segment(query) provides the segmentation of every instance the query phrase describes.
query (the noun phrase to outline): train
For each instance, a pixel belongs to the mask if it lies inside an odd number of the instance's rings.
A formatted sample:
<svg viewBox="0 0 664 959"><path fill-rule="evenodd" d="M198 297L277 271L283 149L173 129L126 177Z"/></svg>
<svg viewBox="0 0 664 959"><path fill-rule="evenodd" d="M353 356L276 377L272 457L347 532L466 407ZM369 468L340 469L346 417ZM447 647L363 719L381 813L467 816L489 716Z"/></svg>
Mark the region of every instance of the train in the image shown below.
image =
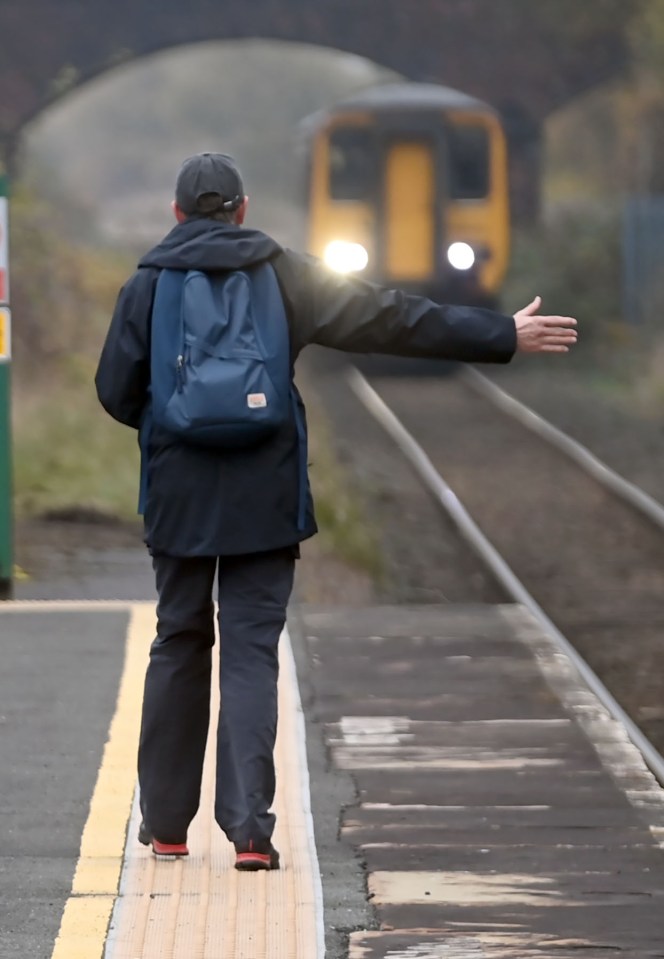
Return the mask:
<svg viewBox="0 0 664 959"><path fill-rule="evenodd" d="M371 87L305 119L300 126L301 147L306 158L307 249L338 272L358 275L378 283L431 297L435 301L496 307L509 263L510 223L507 143L499 115L490 105L460 91L439 85L405 82Z"/></svg>

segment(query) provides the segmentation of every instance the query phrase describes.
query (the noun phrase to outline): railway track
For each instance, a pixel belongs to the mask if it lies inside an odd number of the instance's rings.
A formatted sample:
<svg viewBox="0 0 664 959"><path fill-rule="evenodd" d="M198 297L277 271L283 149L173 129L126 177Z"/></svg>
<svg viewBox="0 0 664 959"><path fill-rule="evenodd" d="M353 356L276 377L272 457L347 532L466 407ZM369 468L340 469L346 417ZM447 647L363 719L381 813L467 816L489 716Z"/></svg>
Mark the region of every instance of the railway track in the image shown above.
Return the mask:
<svg viewBox="0 0 664 959"><path fill-rule="evenodd" d="M450 517L461 534L478 554L510 597L528 608L561 651L570 658L585 681L613 716L620 721L660 782L664 783L664 758L586 661L529 591L527 585L514 573L509 564L484 533L463 505L460 496L447 482L434 461L399 419L395 413L356 369L348 375L353 391L391 437L413 466L421 480ZM623 504L634 510L658 531L664 533L664 508L652 498L599 461L591 452L498 388L474 369L465 369L460 372L460 382L566 457L588 477ZM440 462L441 452L433 455Z"/></svg>
<svg viewBox="0 0 664 959"><path fill-rule="evenodd" d="M530 608L603 702L622 723L657 777L664 783L664 658L660 639L664 625L664 509L641 490L617 476L580 445L507 396L473 370L445 379L379 378L371 385L355 370L350 375L353 391L408 458L420 479L489 568L508 596Z"/></svg>

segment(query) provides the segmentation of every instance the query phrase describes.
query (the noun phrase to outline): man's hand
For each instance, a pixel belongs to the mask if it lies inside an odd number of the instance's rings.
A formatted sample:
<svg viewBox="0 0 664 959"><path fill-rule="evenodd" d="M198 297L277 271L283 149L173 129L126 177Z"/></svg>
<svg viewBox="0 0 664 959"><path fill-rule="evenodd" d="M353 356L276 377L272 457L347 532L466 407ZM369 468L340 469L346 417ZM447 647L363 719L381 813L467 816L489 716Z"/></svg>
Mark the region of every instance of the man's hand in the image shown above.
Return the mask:
<svg viewBox="0 0 664 959"><path fill-rule="evenodd" d="M576 320L570 317L552 316L543 316L537 315L541 305L541 297L537 296L527 307L514 314L517 334L517 350L521 352L534 353L540 352L555 353L565 353L577 342Z"/></svg>

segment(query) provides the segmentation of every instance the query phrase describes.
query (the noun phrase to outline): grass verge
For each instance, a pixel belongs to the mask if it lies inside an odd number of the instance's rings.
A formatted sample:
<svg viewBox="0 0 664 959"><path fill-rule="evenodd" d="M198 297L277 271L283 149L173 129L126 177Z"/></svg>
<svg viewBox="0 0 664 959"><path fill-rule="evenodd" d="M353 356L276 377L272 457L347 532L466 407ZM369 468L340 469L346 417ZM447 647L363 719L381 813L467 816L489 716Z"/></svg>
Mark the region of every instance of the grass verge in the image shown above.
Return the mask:
<svg viewBox="0 0 664 959"><path fill-rule="evenodd" d="M135 518L138 492L139 461L136 433L114 422L98 404L91 375L87 382L76 385L70 383L54 387L47 392L33 390L17 402L14 418L14 500L16 513L19 518L33 517L49 512L83 508L125 519Z"/></svg>
<svg viewBox="0 0 664 959"><path fill-rule="evenodd" d="M64 383L22 394L14 415L14 496L16 515L23 519L55 512L83 510L96 512L125 520L135 519L138 492L139 456L136 433L114 422L99 406L93 384L94 365L80 356L75 377L67 376ZM307 396L307 407L310 426L310 474L320 532L320 546L339 560L378 581L384 570L377 535L364 514L358 494L335 455L331 429L315 397Z"/></svg>
<svg viewBox="0 0 664 959"><path fill-rule="evenodd" d="M384 574L384 567L377 532L366 516L362 507L362 492L351 481L335 453L331 427L316 397L309 391L306 396L309 437L310 478L320 533L320 545L347 564L368 574L375 583L380 582Z"/></svg>

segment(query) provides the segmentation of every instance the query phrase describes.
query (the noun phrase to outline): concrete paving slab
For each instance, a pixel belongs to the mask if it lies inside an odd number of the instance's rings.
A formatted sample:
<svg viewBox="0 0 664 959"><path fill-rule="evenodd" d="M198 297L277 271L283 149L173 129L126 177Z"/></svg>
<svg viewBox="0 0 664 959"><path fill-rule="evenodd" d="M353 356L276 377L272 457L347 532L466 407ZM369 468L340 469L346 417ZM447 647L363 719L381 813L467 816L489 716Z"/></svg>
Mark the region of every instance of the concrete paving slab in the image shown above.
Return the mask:
<svg viewBox="0 0 664 959"><path fill-rule="evenodd" d="M481 832L486 828L497 831L513 827L524 832L542 835L551 830L562 830L572 839L576 836L584 837L598 829L604 829L612 834L616 830L627 830L648 834L648 826L634 818L633 810L629 803L595 808L578 807L558 808L549 804L533 805L519 804L517 796L514 804L476 806L444 804L418 804L404 805L387 803L354 805L345 811L343 821L348 826L358 825L362 828L384 829L402 824L415 828L460 831L476 828Z"/></svg>
<svg viewBox="0 0 664 959"><path fill-rule="evenodd" d="M445 826L409 825L398 821L386 824L373 823L363 828L343 824L343 837L365 853L367 846L378 848L382 844L397 845L406 850L411 847L420 848L428 846L448 848L453 843L456 849L493 849L497 846L525 848L542 850L547 847L584 848L590 847L605 848L613 845L634 848L651 848L653 837L651 831L642 826L635 826L591 829L565 828L530 828L497 826L491 818L478 824L472 819L466 828L450 824ZM575 814L582 810L571 810Z"/></svg>
<svg viewBox="0 0 664 959"><path fill-rule="evenodd" d="M590 959L616 959L622 950L612 946L599 946L587 940L533 935L518 930L469 933L452 928L431 931L425 928L403 931L354 932L350 938L349 959L449 959L513 959L517 956L521 959L566 959L573 956L586 956ZM663 954L656 945L652 948L643 945L631 947L627 955L632 959L658 959Z"/></svg>
<svg viewBox="0 0 664 959"><path fill-rule="evenodd" d="M503 750L523 748L531 750L558 749L566 754L583 752L584 756L592 753L593 747L570 719L562 718L540 722L516 720L458 721L443 721L415 722L406 717L376 717L370 722L366 716L347 716L339 723L329 724L326 731L328 742L335 746L343 745L368 746L385 744L396 745L405 743L430 744L462 751L475 748L496 745Z"/></svg>
<svg viewBox="0 0 664 959"><path fill-rule="evenodd" d="M526 934L531 937L531 941L547 947L544 954L561 959L595 958L595 951L612 950L614 955L637 959L644 950L660 959L664 951L662 947L661 900L635 894L612 895L600 892L593 895L586 890L569 889L569 897L562 901L551 895L547 897L535 888L518 899L517 894L488 902L475 889L475 884L461 882L456 886L458 897L479 898L476 904L451 903L429 906L416 903L400 906L386 906L381 909L381 927L387 930L430 929L442 926L469 935L477 935L487 932L498 933L503 936L503 952L499 954L510 959L521 959L520 939ZM495 954L487 948L486 955L493 959ZM384 959L393 959L387 952Z"/></svg>
<svg viewBox="0 0 664 959"><path fill-rule="evenodd" d="M438 869L483 874L501 870L510 873L525 873L536 867L539 873L547 876L591 873L610 877L616 875L616 857L620 859L619 875L621 884L628 873L633 876L638 875L641 886L644 890L656 889L660 879L659 870L661 854L644 833L640 845L623 835L624 842L617 842L613 835L609 844L604 846L591 843L571 845L567 843L540 845L534 836L532 843L494 844L489 841L481 843L476 841L445 843L436 844L423 842L411 845L403 842L361 844L361 853L370 872L388 872L397 860L401 872L434 871ZM651 875L655 885L649 883Z"/></svg>
<svg viewBox="0 0 664 959"><path fill-rule="evenodd" d="M130 602L151 601L156 600L156 593L150 555L141 543L141 533L136 531L136 547L104 548L81 547L74 549L57 549L51 544L41 551L39 569L27 578L17 580L14 586L16 601L72 600L86 601L119 600ZM90 541L94 544L94 530L90 530Z"/></svg>
<svg viewBox="0 0 664 959"><path fill-rule="evenodd" d="M424 608L394 609L382 607L371 610L303 610L302 627L311 656L312 711L321 725L334 767L352 773L358 802L343 812L342 836L364 860L377 930L355 931L350 938L351 959L435 959L447 957L607 956L621 953L637 959L664 955L664 854L661 847L664 795L624 734L524 611L515 607Z"/></svg>
<svg viewBox="0 0 664 959"><path fill-rule="evenodd" d="M540 805L575 808L584 807L591 809L601 807L628 806L629 802L625 795L616 790L608 774L599 768L563 773L558 769L548 771L475 769L466 771L443 769L428 773L417 770L410 773L403 769L379 770L369 768L360 773L355 769L359 785L358 797L362 803L382 801L388 796L393 802L484 806L489 802L498 806L513 804L516 796L527 806Z"/></svg>
<svg viewBox="0 0 664 959"><path fill-rule="evenodd" d="M425 605L354 607L314 608L303 604L298 608L305 624L308 637L327 637L343 642L344 637L357 638L369 643L376 641L380 643L389 637L408 637L416 643L420 640L448 642L455 640L465 642L474 637L512 645L514 641L513 633L505 628L505 624L493 605Z"/></svg>

